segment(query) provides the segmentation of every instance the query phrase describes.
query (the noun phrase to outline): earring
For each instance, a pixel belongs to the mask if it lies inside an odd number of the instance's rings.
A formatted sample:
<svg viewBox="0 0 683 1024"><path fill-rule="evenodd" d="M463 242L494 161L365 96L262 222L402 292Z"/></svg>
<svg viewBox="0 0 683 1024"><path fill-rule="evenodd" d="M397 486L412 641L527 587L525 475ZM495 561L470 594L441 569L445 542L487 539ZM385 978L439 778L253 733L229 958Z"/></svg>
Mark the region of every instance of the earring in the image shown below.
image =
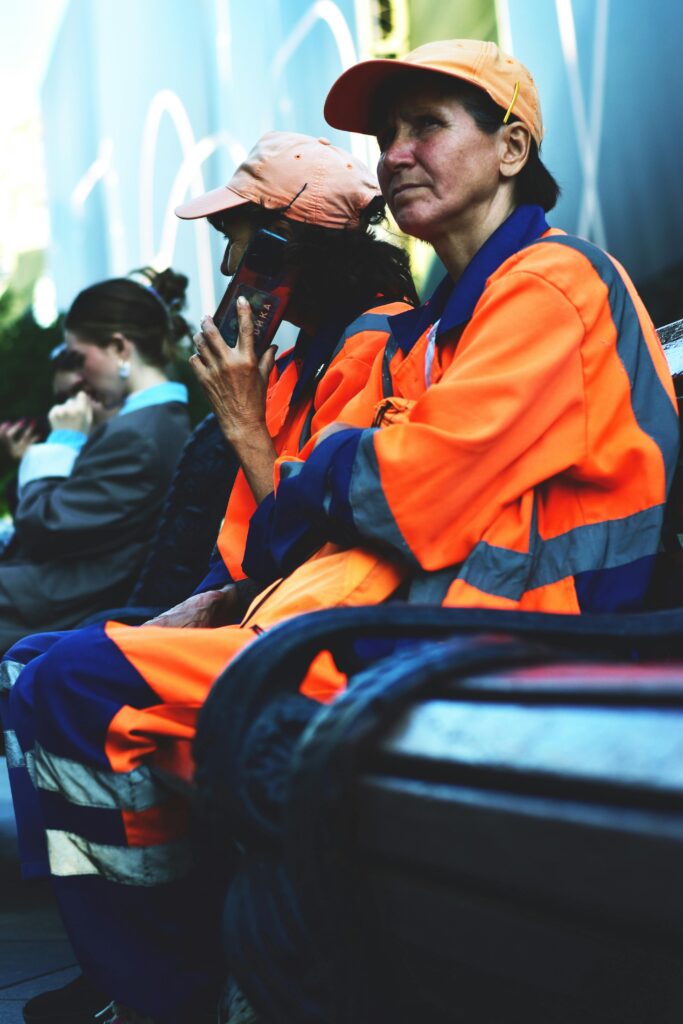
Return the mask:
<svg viewBox="0 0 683 1024"><path fill-rule="evenodd" d="M130 362L125 360L120 360L118 368L118 374L121 379L125 379L129 378L130 372Z"/></svg>

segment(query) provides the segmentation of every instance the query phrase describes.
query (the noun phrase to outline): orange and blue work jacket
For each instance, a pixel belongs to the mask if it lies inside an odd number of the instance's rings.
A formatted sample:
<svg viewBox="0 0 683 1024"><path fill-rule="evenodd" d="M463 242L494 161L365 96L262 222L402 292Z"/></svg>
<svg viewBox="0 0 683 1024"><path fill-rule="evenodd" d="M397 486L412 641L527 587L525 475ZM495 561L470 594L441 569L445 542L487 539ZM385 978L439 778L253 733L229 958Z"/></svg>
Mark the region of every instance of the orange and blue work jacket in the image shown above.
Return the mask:
<svg viewBox="0 0 683 1024"><path fill-rule="evenodd" d="M266 424L277 453L284 457L297 455L312 435L338 418L345 405L366 383L375 358L385 348L389 335L388 318L411 308L407 302L394 301L372 307L351 321L337 318L310 338L305 346L300 341L277 360L269 382L265 406ZM201 591L244 578L242 563L250 519L257 506L244 474L240 468L235 478L217 543L217 552L212 561L210 572L196 590Z"/></svg>
<svg viewBox="0 0 683 1024"><path fill-rule="evenodd" d="M379 402L375 428L341 430L318 445L305 461L280 461L277 493L255 515L245 563L250 572L264 576L294 572L284 585L295 583L303 553L329 542L393 567L401 592L409 601L552 612L607 611L639 607L648 584L678 450L678 422L669 370L652 322L621 265L591 243L548 228L540 207L519 207L479 250L455 287L448 278L425 306L392 318L390 348L375 365L366 389L349 407L347 419L354 424L352 408ZM389 371L395 398L383 401ZM255 556L266 545L271 562ZM316 555L319 571L329 546Z"/></svg>

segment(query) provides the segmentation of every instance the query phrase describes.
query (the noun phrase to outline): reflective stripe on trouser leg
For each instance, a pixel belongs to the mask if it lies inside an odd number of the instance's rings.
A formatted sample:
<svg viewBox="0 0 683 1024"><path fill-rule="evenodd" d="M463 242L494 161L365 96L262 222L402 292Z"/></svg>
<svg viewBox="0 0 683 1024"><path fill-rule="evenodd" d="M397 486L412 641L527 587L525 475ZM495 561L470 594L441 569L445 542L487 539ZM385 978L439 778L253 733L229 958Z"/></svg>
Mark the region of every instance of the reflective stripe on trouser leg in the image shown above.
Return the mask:
<svg viewBox="0 0 683 1024"><path fill-rule="evenodd" d="M106 751L111 722L126 710L152 725L155 711L171 710L102 628L96 627L67 636L42 662L36 683L36 772L53 867L53 883L71 943L83 968L105 992L166 1024L181 1024L193 1019L192 1010L219 981L219 921L226 867L207 841L197 845L182 816L187 804L159 784L149 766L154 757L156 734L141 732L138 764L129 772L113 770ZM176 837L168 840L169 818L175 815Z"/></svg>
<svg viewBox="0 0 683 1024"><path fill-rule="evenodd" d="M3 723L9 777L15 816L22 877L26 879L44 877L49 874L45 837L40 806L34 786L34 729L33 714L34 674L41 657L66 634L55 632L26 637L14 645L6 654L0 664L0 713Z"/></svg>

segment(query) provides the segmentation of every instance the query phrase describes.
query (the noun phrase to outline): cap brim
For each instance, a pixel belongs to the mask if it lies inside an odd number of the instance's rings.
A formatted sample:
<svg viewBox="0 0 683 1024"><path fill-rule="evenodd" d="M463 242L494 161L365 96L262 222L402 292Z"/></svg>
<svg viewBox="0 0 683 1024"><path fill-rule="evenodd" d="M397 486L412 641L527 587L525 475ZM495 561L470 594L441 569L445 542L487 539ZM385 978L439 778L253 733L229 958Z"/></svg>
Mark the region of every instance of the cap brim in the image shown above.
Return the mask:
<svg viewBox="0 0 683 1024"><path fill-rule="evenodd" d="M393 59L377 59L362 62L348 69L336 80L327 96L324 107L324 115L328 124L338 129L367 134L374 134L374 128L371 122L372 104L379 88L392 78L408 71L427 71L431 70L414 63L405 62Z"/></svg>
<svg viewBox="0 0 683 1024"><path fill-rule="evenodd" d="M226 185L203 194L176 208L175 212L176 216L182 219L196 219L225 211L250 202Z"/></svg>

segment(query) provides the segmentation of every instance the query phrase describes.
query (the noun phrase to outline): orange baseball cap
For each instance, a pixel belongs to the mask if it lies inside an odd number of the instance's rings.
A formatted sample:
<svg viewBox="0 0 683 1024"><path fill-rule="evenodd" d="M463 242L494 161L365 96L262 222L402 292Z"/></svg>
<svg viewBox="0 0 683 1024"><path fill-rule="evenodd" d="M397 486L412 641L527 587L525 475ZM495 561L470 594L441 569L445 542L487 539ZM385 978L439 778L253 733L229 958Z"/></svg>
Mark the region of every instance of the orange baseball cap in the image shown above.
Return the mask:
<svg viewBox="0 0 683 1024"><path fill-rule="evenodd" d="M324 112L327 122L335 128L367 134L375 134L371 123L372 105L379 88L398 75L413 71L428 72L462 79L484 90L501 108L527 126L539 147L544 133L538 92L531 74L521 62L500 50L495 43L468 39L457 39L428 43L412 51L401 59L380 59L364 61L348 69L333 84L325 103Z"/></svg>
<svg viewBox="0 0 683 1024"><path fill-rule="evenodd" d="M262 136L225 186L212 190L176 208L175 214L182 219L193 219L227 211L248 203L254 203L267 209L286 211L288 219L331 228L355 227L359 225L360 214L374 198L381 195L375 175L358 159L324 139L296 133L271 131Z"/></svg>

